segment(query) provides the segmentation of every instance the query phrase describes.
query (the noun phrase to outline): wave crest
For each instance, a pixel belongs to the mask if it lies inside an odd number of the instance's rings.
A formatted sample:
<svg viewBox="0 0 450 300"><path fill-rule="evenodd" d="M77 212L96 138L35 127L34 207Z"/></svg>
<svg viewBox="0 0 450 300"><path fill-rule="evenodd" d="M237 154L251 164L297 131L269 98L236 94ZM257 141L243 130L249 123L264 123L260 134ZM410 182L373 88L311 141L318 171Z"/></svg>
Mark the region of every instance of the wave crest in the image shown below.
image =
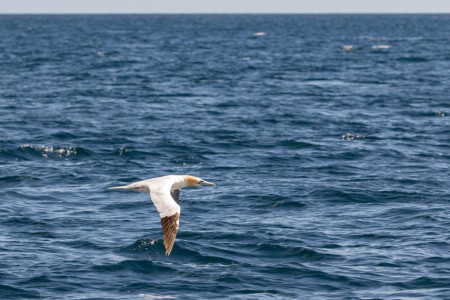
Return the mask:
<svg viewBox="0 0 450 300"><path fill-rule="evenodd" d="M57 146L41 145L24 144L20 146L15 148L0 148L0 156L23 160L31 159L34 157L41 157L47 159L57 159L78 157L88 155L89 151L83 148L70 146L64 147Z"/></svg>

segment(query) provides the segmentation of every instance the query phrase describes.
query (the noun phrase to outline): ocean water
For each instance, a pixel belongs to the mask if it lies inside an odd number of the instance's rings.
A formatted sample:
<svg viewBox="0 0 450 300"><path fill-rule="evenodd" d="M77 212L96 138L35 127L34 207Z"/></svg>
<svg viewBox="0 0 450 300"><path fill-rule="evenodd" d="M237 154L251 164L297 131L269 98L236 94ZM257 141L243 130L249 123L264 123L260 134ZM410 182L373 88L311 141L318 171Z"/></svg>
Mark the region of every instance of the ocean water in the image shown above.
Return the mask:
<svg viewBox="0 0 450 300"><path fill-rule="evenodd" d="M450 299L450 171L450 15L1 15L0 26L0 299ZM110 191L108 187L168 174L192 174L217 183L217 188L183 189L180 228L171 256L165 257L159 217L147 194Z"/></svg>

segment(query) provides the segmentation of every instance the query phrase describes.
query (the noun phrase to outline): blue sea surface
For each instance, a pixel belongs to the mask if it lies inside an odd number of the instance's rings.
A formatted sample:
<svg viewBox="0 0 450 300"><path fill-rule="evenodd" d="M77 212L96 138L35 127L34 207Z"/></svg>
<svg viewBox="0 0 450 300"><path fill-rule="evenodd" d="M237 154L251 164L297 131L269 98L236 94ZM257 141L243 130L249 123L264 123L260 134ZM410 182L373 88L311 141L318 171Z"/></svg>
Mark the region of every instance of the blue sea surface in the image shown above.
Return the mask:
<svg viewBox="0 0 450 300"><path fill-rule="evenodd" d="M450 15L0 15L0 299L450 299ZM216 183L216 187L182 190L180 227L172 255L165 256L159 217L147 194L110 191L108 187L169 174L191 174Z"/></svg>

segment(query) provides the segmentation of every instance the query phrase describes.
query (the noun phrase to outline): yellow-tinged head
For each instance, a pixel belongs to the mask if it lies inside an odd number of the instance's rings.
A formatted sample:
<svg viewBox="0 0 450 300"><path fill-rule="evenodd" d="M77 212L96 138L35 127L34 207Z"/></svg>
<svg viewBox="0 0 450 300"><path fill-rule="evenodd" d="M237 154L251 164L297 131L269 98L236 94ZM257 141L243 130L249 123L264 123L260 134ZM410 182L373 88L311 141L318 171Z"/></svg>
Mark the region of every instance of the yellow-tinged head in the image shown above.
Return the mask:
<svg viewBox="0 0 450 300"><path fill-rule="evenodd" d="M215 186L215 184L194 176L188 175L185 177L185 181L188 187L201 186Z"/></svg>

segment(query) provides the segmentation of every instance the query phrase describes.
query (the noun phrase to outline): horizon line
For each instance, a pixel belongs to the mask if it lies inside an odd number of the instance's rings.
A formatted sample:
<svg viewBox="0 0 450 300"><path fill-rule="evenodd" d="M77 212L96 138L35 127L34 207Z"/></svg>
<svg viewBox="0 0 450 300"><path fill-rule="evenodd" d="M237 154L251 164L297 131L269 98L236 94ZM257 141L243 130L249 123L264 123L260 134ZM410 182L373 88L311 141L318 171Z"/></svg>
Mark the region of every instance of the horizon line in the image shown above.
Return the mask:
<svg viewBox="0 0 450 300"><path fill-rule="evenodd" d="M442 12L399 12L363 12L365 11L357 12L350 11L348 12L0 12L0 15L305 15L309 14L320 15L330 15L334 14L347 15L359 14L370 15L374 15L387 14L391 15L395 14L404 15L450 15L450 11Z"/></svg>

